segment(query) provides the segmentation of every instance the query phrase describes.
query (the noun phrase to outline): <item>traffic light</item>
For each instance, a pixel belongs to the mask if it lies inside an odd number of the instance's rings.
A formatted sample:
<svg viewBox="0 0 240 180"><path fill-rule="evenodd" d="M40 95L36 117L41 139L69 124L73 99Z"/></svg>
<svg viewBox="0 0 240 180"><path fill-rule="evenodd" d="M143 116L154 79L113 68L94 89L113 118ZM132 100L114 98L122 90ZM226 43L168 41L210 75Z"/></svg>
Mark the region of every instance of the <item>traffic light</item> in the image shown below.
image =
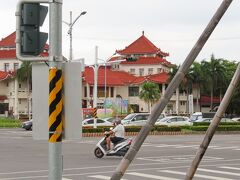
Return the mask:
<svg viewBox="0 0 240 180"><path fill-rule="evenodd" d="M21 22L20 28L21 36L21 54L24 55L31 55L36 56L43 52L44 48L45 45L48 38L48 33L46 33L40 32L40 26L42 26L48 12L48 8L47 6L43 6L38 3L24 3L23 5L22 3Z"/></svg>

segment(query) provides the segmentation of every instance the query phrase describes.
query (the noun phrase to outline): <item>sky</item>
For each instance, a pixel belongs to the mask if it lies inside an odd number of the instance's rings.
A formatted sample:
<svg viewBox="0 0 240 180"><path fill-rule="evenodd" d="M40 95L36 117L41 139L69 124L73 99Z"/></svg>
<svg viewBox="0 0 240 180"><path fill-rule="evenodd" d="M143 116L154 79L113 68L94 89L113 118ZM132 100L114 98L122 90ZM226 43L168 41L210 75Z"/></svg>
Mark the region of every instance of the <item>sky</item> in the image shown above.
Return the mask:
<svg viewBox="0 0 240 180"><path fill-rule="evenodd" d="M116 50L123 49L142 35L142 31L144 31L145 36L164 52L167 52L171 55L165 59L174 64L182 64L190 51L214 14L222 2L222 0L203 0L199 1L195 0L120 0L63 0L62 13L62 21L70 22L70 11L72 11L73 21L83 10L88 12L79 18L73 27L73 59L85 58L85 64L94 64L95 58L95 46L98 46L98 59L107 60ZM198 61L210 59L211 54L214 54L216 58L221 58L239 61L240 53L239 49L240 45L240 0L234 0L200 53L196 60ZM0 38L3 38L15 31L15 15L17 0L1 0L0 13L0 20L1 24L0 33ZM62 52L65 57L69 58L69 37L67 33L69 27L63 23L62 26ZM49 22L47 17L40 31L49 32Z"/></svg>

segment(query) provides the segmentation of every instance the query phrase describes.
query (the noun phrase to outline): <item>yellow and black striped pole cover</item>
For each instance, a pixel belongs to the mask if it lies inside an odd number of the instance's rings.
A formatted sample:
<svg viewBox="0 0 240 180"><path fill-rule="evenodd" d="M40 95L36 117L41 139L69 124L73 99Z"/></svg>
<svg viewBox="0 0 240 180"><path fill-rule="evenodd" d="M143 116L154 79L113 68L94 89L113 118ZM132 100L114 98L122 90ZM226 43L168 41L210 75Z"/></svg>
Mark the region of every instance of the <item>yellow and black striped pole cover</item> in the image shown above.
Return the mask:
<svg viewBox="0 0 240 180"><path fill-rule="evenodd" d="M63 128L62 115L63 104L62 91L63 85L62 70L60 69L54 68L50 68L49 71L49 118L48 122L49 136L49 142L61 142L62 140L62 132Z"/></svg>
<svg viewBox="0 0 240 180"><path fill-rule="evenodd" d="M96 118L97 118L97 108L94 108L93 113L93 117Z"/></svg>

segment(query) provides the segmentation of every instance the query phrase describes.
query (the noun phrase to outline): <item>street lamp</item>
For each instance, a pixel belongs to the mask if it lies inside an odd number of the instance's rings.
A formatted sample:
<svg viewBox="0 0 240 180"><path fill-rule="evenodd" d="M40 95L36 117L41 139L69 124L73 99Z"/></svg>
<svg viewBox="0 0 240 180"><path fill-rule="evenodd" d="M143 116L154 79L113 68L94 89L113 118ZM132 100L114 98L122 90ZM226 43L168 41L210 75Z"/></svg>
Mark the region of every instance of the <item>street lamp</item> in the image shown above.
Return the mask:
<svg viewBox="0 0 240 180"><path fill-rule="evenodd" d="M69 23L65 21L62 22L65 23L67 26L68 24L69 29L68 32L70 39L70 44L69 57L69 61L73 60L72 59L73 54L72 51L72 30L73 26L76 22L81 16L86 14L87 12L85 11L81 12L75 19L72 23L72 11L70 11L70 21Z"/></svg>

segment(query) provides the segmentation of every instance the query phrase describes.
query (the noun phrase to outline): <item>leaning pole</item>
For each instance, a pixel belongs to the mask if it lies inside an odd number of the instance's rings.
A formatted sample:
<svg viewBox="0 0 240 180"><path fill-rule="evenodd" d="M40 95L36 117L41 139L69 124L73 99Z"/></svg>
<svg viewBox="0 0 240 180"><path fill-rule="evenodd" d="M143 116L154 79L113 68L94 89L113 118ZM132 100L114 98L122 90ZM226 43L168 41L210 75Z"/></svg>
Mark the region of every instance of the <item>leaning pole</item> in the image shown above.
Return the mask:
<svg viewBox="0 0 240 180"><path fill-rule="evenodd" d="M147 136L150 131L154 125L157 119L169 101L177 87L178 87L188 70L208 39L215 28L224 14L228 8L232 1L233 0L223 0L222 4L220 6L201 35L181 66L171 82L170 83L166 90L164 94L161 98L157 103L151 113L146 124L142 128L140 132L136 138L135 139L132 145L127 153L123 158L113 174L111 178L111 180L120 180L121 178L136 155Z"/></svg>
<svg viewBox="0 0 240 180"><path fill-rule="evenodd" d="M221 103L213 119L213 120L209 126L204 138L196 154L195 158L194 158L190 167L185 177L185 180L192 180L197 169L206 151L217 128L219 124L223 114L228 106L235 89L240 79L240 65L239 63L236 71L227 90Z"/></svg>

